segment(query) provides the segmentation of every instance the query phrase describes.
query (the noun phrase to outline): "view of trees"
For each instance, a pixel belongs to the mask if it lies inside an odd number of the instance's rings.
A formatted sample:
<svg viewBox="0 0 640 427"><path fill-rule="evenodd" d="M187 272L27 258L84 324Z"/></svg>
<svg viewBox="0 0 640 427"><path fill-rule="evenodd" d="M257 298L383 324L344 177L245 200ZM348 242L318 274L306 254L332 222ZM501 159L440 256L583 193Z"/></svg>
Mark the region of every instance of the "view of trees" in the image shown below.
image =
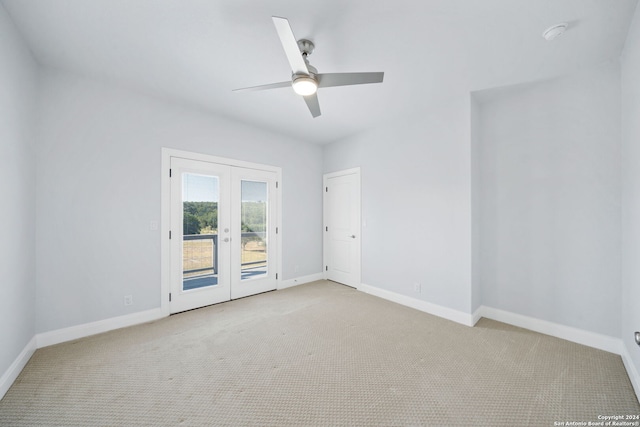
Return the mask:
<svg viewBox="0 0 640 427"><path fill-rule="evenodd" d="M242 211L241 215L242 223L242 232L264 232L267 220L267 214L266 210L267 204L264 202L242 202Z"/></svg>
<svg viewBox="0 0 640 427"><path fill-rule="evenodd" d="M218 227L218 209L217 202L183 202L183 235L204 234L216 234ZM267 204L264 202L242 202L242 232L264 232L265 230L267 212L266 211Z"/></svg>
<svg viewBox="0 0 640 427"><path fill-rule="evenodd" d="M217 202L183 202L183 235L202 234L212 234L216 232L218 226L217 222L218 218L217 206Z"/></svg>

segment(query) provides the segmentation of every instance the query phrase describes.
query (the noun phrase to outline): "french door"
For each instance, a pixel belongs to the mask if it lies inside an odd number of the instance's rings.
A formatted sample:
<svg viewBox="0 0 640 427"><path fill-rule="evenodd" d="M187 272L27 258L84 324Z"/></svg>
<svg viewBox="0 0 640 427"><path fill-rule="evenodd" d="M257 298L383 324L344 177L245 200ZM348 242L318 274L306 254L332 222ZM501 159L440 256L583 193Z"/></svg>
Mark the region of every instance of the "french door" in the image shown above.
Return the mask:
<svg viewBox="0 0 640 427"><path fill-rule="evenodd" d="M277 248L276 229L277 204L275 198L277 177L275 172L175 157L170 158L170 210L170 312L175 313L276 289L277 282L276 265Z"/></svg>

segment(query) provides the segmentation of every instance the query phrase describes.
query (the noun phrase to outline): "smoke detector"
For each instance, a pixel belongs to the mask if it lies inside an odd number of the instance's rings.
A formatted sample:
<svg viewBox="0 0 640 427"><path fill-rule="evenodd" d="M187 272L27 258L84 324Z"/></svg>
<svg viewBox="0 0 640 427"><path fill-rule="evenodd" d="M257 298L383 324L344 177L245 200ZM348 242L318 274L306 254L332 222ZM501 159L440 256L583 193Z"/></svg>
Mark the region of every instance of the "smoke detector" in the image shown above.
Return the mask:
<svg viewBox="0 0 640 427"><path fill-rule="evenodd" d="M566 30L569 24L565 23L560 23L550 27L543 32L542 35L547 41L551 41L563 34Z"/></svg>

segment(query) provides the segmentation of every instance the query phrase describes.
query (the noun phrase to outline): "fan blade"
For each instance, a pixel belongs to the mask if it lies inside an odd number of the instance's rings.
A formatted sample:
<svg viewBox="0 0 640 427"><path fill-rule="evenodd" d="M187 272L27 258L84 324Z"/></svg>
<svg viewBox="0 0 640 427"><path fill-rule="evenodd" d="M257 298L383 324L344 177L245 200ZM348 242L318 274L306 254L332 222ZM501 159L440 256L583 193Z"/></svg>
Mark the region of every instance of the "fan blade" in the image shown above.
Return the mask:
<svg viewBox="0 0 640 427"><path fill-rule="evenodd" d="M303 96L304 99L313 117L315 118L321 115L321 113L318 99L317 94L307 96Z"/></svg>
<svg viewBox="0 0 640 427"><path fill-rule="evenodd" d="M317 74L318 86L319 88L328 87L364 84L379 83L383 83L384 72L364 72L360 73L331 73Z"/></svg>
<svg viewBox="0 0 640 427"><path fill-rule="evenodd" d="M232 91L257 91L271 89L281 88L285 87L289 87L293 86L291 81L286 81L288 82L282 82L269 84L250 87L235 89Z"/></svg>
<svg viewBox="0 0 640 427"><path fill-rule="evenodd" d="M309 71L303 57L288 20L284 18L273 16L272 18L281 42L293 73L303 73L308 75Z"/></svg>

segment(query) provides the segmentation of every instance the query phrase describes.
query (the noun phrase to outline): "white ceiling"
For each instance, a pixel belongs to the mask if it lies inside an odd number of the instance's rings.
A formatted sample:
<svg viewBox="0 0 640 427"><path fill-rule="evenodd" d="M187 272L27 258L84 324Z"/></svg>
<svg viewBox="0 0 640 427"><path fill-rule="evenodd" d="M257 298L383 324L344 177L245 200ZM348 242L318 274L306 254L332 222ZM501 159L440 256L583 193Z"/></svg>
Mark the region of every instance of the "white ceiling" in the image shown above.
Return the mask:
<svg viewBox="0 0 640 427"><path fill-rule="evenodd" d="M619 58L637 0L323 0L317 1L291 0L1 0L41 64L107 80L210 110L217 114L308 141L327 144L400 116L416 114L469 91L532 81L561 75ZM385 71L384 84L328 88L318 91L323 116L313 120L303 101L288 88L257 92L235 93L231 89L289 80L290 74L288 63L272 22L271 15L287 17L297 38L308 38L317 45L309 60L321 72ZM547 42L540 36L544 29L559 22L569 22L569 30L554 42Z"/></svg>

